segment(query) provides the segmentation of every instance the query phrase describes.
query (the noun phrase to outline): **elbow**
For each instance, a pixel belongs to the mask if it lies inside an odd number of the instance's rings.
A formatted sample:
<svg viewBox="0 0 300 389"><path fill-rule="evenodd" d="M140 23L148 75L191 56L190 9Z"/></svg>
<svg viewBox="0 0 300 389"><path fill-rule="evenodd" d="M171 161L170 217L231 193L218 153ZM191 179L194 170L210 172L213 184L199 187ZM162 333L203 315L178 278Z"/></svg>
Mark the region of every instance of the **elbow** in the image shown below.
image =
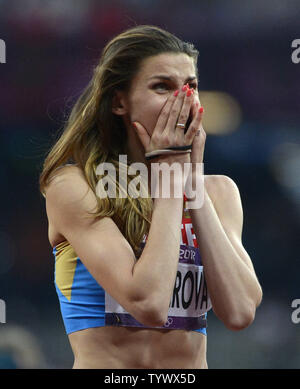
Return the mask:
<svg viewBox="0 0 300 389"><path fill-rule="evenodd" d="M136 306L133 315L136 319L138 321L142 324L147 327L162 327L166 323L168 316L168 312L164 312L166 311L160 306L155 305L148 302L139 302Z"/></svg>
<svg viewBox="0 0 300 389"><path fill-rule="evenodd" d="M263 296L263 294L261 286L259 284L258 289L258 295L256 304L256 308L261 304Z"/></svg>
<svg viewBox="0 0 300 389"><path fill-rule="evenodd" d="M248 309L248 310L242 313L231 315L230 319L227 319L224 323L227 328L232 331L240 331L248 327L253 323L255 316L255 309Z"/></svg>
<svg viewBox="0 0 300 389"><path fill-rule="evenodd" d="M142 316L144 317L141 317L141 322L144 326L153 328L154 327L159 327L157 328L163 327L167 320L168 319L163 316L158 313L160 312L149 312L146 314Z"/></svg>
<svg viewBox="0 0 300 389"><path fill-rule="evenodd" d="M234 320L229 321L231 322L226 322L225 325L229 330L234 331L240 331L246 328L251 325L254 319L250 318L244 319L246 318L240 319L241 318L237 318Z"/></svg>
<svg viewBox="0 0 300 389"><path fill-rule="evenodd" d="M228 316L227 320L222 320L227 328L233 331L239 331L244 329L250 326L253 322L255 318L256 309L261 303L263 294L262 292L262 288L259 286L257 290L257 295L253 300L249 300L245 308L245 306L238 311L237 310L234 314L232 313Z"/></svg>

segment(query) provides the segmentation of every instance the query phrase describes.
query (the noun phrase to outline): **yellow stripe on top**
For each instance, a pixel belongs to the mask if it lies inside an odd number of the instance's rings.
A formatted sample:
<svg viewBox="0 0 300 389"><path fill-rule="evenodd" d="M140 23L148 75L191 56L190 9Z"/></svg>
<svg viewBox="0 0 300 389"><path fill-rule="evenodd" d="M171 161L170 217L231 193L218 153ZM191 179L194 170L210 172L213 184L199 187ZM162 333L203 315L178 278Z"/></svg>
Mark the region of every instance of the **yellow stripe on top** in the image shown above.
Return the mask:
<svg viewBox="0 0 300 389"><path fill-rule="evenodd" d="M63 295L70 301L71 297L72 287L76 268L77 260L77 255L71 245L67 241L63 241L56 246L56 250L55 259L56 257L55 266L55 281L57 286L60 290Z"/></svg>

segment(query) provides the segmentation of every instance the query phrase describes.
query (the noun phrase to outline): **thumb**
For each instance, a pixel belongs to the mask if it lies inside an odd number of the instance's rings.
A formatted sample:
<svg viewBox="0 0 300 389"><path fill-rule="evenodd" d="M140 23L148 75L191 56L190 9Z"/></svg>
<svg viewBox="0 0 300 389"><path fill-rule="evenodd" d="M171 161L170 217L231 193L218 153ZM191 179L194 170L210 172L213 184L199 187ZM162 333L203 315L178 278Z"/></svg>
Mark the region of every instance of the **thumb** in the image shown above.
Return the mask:
<svg viewBox="0 0 300 389"><path fill-rule="evenodd" d="M151 139L147 131L143 126L143 125L138 122L133 122L132 124L141 142L144 147L145 151L147 151Z"/></svg>

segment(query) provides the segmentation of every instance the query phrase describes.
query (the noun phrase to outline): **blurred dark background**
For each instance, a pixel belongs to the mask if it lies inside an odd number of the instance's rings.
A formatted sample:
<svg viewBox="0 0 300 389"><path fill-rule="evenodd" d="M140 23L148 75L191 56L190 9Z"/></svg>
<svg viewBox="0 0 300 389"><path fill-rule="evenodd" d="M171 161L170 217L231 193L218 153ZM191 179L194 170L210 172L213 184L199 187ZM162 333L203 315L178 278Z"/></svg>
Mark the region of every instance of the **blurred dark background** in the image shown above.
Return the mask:
<svg viewBox="0 0 300 389"><path fill-rule="evenodd" d="M145 0L104 1L86 0L0 0L0 38L6 43L6 63L0 63L0 170L1 192L0 249L0 297L6 304L6 324L0 324L0 367L25 367L70 368L74 360L65 334L53 282L54 260L49 242L44 198L39 194L38 179L45 154L51 146L72 105L90 78L105 43L123 30L138 24L153 24L168 30L184 40L193 42L199 51L200 99L206 111L205 126L207 137L205 152L205 174L224 174L232 178L239 186L244 210L243 243L253 262L265 296L253 324L242 332L231 332L210 312L208 316L208 364L210 368L300 368L300 324L292 323L292 300L299 298L300 244L300 65L292 62L292 41L300 38L300 3L296 0L209 1Z"/></svg>

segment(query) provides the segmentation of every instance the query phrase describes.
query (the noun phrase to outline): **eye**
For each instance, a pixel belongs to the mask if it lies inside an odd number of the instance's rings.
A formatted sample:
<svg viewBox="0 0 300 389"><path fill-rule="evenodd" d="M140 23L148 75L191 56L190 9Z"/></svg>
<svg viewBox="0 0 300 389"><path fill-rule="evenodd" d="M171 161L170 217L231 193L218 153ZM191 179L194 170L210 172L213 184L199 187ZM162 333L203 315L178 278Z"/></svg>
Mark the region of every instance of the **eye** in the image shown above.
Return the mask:
<svg viewBox="0 0 300 389"><path fill-rule="evenodd" d="M153 87L155 89L159 89L168 90L169 88L169 86L165 83L160 82L160 83L155 84Z"/></svg>
<svg viewBox="0 0 300 389"><path fill-rule="evenodd" d="M191 83L190 82L189 87L195 89L193 90L197 90L198 86L197 83Z"/></svg>

